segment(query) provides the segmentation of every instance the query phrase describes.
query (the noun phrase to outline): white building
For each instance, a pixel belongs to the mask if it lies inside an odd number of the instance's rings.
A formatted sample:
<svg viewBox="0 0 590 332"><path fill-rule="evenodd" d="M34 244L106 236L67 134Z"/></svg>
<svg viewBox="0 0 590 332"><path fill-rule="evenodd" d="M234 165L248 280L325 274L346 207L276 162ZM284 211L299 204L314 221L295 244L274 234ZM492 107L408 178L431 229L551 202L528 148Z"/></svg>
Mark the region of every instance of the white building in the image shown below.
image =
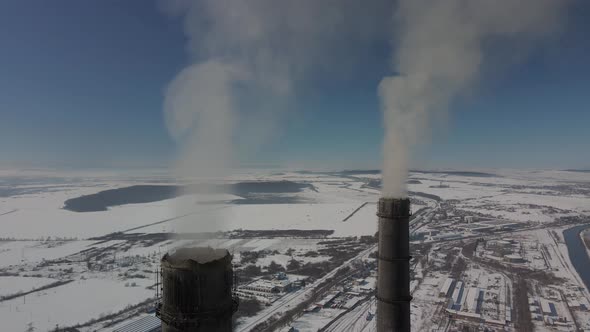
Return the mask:
<svg viewBox="0 0 590 332"><path fill-rule="evenodd" d="M159 318L154 316L148 316L141 318L117 328L114 329L113 332L152 332L161 331L162 327L161 326L161 322Z"/></svg>
<svg viewBox="0 0 590 332"><path fill-rule="evenodd" d="M541 302L541 308L544 315L551 316L557 316L557 312L556 309L555 304L544 299L542 299Z"/></svg>
<svg viewBox="0 0 590 332"><path fill-rule="evenodd" d="M440 291L439 295L442 297L446 297L450 295L452 288L452 287L454 284L454 279L452 278L447 278L441 288Z"/></svg>
<svg viewBox="0 0 590 332"><path fill-rule="evenodd" d="M480 300L483 295L483 291L476 287L471 287L467 292L467 294L465 302L466 309L470 312L477 313L479 313L479 306Z"/></svg>
<svg viewBox="0 0 590 332"><path fill-rule="evenodd" d="M458 281L456 285L452 295L453 305L453 309L455 310L459 310L463 303L464 290L464 286L462 281Z"/></svg>

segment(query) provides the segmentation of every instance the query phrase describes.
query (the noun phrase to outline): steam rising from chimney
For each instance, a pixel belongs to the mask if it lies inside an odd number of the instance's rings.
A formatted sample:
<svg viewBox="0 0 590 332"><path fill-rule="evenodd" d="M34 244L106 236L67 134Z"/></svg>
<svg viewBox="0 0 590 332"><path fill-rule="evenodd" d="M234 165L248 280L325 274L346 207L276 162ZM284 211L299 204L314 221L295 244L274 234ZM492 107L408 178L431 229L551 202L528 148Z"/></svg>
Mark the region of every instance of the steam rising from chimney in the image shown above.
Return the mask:
<svg viewBox="0 0 590 332"><path fill-rule="evenodd" d="M383 196L388 197L404 197L406 193L405 181L407 177L411 148L428 135L431 122L443 118L449 103L458 95L471 87L477 81L490 44L516 56L515 50L522 51L522 46L527 46L555 31L569 0L500 0L496 1L480 0L447 0L441 1L419 0L400 0L395 11L394 37L393 41L394 53L391 60L392 68L399 74L383 78L378 88L383 110L386 130L383 154Z"/></svg>
<svg viewBox="0 0 590 332"><path fill-rule="evenodd" d="M182 143L184 148L178 167L181 176L207 178L227 175L230 169L236 165L237 141L247 139L255 140L251 146L258 146L273 124L274 114L280 109L278 101L287 96L291 89L290 67L287 60L270 47L276 28L265 16L265 12L255 6L250 6L242 1L162 1L163 8L169 13L183 15L189 50L193 64L182 70L166 89L164 110L170 133ZM244 137L244 127L256 125L256 131L248 131L249 137ZM246 116L243 104L251 106ZM253 102L254 96L265 96Z"/></svg>
<svg viewBox="0 0 590 332"><path fill-rule="evenodd" d="M227 176L238 163L241 156L254 157L261 146L277 133L277 124L287 108L292 108L296 83L307 83L320 76L342 77L361 67L355 63L383 29L381 25L390 12L390 0L375 0L369 5L353 0L303 0L293 1L259 0L164 0L160 2L163 12L183 18L190 64L178 74L165 91L164 112L170 134L180 142L182 150L177 166L178 175L183 178L206 178Z"/></svg>
<svg viewBox="0 0 590 332"><path fill-rule="evenodd" d="M183 17L190 63L166 88L165 115L170 133L181 142L184 149L178 165L179 176L188 177L226 176L242 155L255 156L258 149L277 132L277 122L284 116L283 111L293 107L294 96L301 86L308 88L315 78L328 76L332 79L351 77L364 69L364 64L359 62L379 41L392 36L393 53L391 64L396 75L383 78L378 89L384 114L386 132L384 145L383 192L386 197L404 197L405 183L412 147L428 135L431 122L444 118L445 111L452 99L475 84L490 48L517 55L533 42L545 37L557 29L568 0L446 0L442 1L416 0L399 0L393 11L391 0L358 1L354 0L301 0L297 1L265 0L162 0L161 5L166 14Z"/></svg>
<svg viewBox="0 0 590 332"><path fill-rule="evenodd" d="M232 135L235 126L234 103L232 96L233 84L244 78L244 74L237 66L212 60L202 63L192 65L182 70L167 88L164 108L169 131L176 139L185 139L187 144L179 165L181 174L189 176L195 174L209 177L223 175L228 170L224 169L231 165Z"/></svg>

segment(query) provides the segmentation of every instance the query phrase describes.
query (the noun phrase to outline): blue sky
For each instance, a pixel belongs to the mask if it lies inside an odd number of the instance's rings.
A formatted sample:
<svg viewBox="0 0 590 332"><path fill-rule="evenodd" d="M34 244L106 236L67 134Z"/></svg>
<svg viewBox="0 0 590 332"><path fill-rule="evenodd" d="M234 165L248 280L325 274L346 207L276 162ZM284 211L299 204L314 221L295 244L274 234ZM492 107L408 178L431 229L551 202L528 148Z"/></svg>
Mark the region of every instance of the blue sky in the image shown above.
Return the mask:
<svg viewBox="0 0 590 332"><path fill-rule="evenodd" d="M189 61L182 22L162 14L154 1L31 1L0 1L0 167L151 167L168 165L175 158L177 146L166 130L162 109L164 88ZM492 63L486 69L478 86L451 105L448 119L431 133L431 143L420 146L413 166L418 168L505 167L562 168L590 168L590 111L590 70L589 3L575 0L560 36L531 50L524 61L508 66ZM291 112L286 113L277 135L254 155L242 155L242 163L251 165L342 168L379 167L383 129L376 89L382 76L388 74L388 41L384 40L364 52L357 68L350 75L314 77L298 92Z"/></svg>

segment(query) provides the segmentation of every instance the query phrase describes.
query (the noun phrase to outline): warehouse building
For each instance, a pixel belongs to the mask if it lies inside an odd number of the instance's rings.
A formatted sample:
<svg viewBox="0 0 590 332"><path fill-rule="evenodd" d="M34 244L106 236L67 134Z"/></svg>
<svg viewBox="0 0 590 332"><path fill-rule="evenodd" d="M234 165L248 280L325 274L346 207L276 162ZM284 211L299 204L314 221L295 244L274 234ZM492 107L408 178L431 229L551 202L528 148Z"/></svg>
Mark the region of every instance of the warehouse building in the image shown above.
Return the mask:
<svg viewBox="0 0 590 332"><path fill-rule="evenodd" d="M450 296L453 289L453 287L455 284L455 282L453 278L447 278L444 283L440 290L439 295L442 297L448 297Z"/></svg>
<svg viewBox="0 0 590 332"><path fill-rule="evenodd" d="M113 332L157 332L161 331L161 323L160 319L154 316L147 316L142 318L141 318L113 330Z"/></svg>

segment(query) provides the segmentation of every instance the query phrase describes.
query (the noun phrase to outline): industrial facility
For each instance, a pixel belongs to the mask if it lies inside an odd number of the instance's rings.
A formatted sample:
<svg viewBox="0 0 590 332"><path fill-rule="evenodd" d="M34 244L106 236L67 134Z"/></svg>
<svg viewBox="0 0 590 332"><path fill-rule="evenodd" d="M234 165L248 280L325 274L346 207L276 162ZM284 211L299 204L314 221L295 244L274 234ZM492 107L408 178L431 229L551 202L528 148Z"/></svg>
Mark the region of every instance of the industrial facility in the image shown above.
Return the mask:
<svg viewBox="0 0 590 332"><path fill-rule="evenodd" d="M378 253L377 313L377 331L382 332L410 332L410 302L412 298L409 291L410 281L409 225L410 209L410 202L408 198L403 199L381 198L378 203L378 209L377 214L379 218L378 230L379 234Z"/></svg>
<svg viewBox="0 0 590 332"><path fill-rule="evenodd" d="M156 314L162 320L162 332L199 332L203 331L222 332L232 332L232 314L237 310L238 300L233 294L233 271L231 262L232 257L226 249L198 248L181 248L170 254L166 254L161 260L162 287L161 302L157 304Z"/></svg>

